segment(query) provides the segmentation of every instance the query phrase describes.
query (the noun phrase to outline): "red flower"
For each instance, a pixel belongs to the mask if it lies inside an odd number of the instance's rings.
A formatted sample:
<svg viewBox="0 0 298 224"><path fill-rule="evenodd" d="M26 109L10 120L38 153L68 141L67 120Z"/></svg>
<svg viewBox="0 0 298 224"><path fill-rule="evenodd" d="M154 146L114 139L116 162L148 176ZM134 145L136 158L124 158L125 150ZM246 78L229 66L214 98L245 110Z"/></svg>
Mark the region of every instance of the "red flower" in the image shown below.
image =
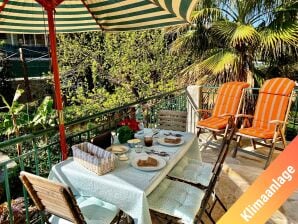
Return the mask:
<svg viewBox="0 0 298 224"><path fill-rule="evenodd" d="M140 130L139 127L139 122L138 122L134 119L125 119L121 121L117 124L120 126L127 126L133 130L135 132Z"/></svg>

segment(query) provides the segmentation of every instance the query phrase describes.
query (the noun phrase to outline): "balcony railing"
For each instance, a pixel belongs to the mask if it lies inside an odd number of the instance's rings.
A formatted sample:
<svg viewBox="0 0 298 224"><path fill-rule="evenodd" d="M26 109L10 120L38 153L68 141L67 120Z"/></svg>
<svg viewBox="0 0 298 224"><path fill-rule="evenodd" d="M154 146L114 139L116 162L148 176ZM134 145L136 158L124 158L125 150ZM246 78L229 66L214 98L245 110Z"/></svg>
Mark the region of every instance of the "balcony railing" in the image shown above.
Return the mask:
<svg viewBox="0 0 298 224"><path fill-rule="evenodd" d="M6 211L0 212L0 223L13 223L29 223L42 221L42 217L36 216L32 217L33 214L28 195L18 178L19 172L23 170L34 173L41 176L47 176L52 166L61 161L61 155L59 145L57 128L51 128L23 136L6 141L0 143L0 151L16 151L16 145L21 143L24 153L20 156L16 156L11 159L0 163L0 182L5 193L0 202L6 202ZM140 100L131 103L70 122L66 124L67 136L67 143L69 147L77 143L84 141L88 141L93 137L106 130L115 130L119 121L127 116L128 110L131 106L140 105L147 105L146 110L144 112L145 125L148 127L156 127L158 119L158 111L164 109L171 110L188 111L188 121L187 131L195 131L195 123L198 118L196 113L197 107L209 109L213 107L216 97L217 87L200 87L198 93L198 102L194 102L185 89L181 89ZM289 121L288 129L297 132L298 124L298 101L296 97L292 107L291 114ZM253 107L254 101L251 99L256 99L257 93L256 89L248 90L244 105L244 110L250 111ZM21 197L24 199L24 208L17 208L15 199ZM0 197L1 195L1 185L0 187Z"/></svg>

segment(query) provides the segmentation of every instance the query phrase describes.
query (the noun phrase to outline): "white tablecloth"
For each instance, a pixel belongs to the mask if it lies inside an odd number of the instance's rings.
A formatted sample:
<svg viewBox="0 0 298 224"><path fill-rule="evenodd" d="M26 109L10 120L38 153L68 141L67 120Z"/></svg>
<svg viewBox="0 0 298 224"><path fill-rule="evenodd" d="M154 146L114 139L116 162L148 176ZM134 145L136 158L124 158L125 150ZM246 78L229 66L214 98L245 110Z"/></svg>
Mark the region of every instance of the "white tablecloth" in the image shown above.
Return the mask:
<svg viewBox="0 0 298 224"><path fill-rule="evenodd" d="M197 138L193 133L183 133L183 137L186 142L180 146L170 147L162 146L155 142L154 147L159 150L168 152L170 156L165 167L161 170L148 172L135 169L130 165L129 161L117 161L115 170L102 176L98 176L94 173L86 169L71 158L52 167L49 178L67 184L72 190L75 195L90 196L94 196L111 203L115 205L133 218L136 224L150 224L151 221L148 204L146 196L150 194L154 189L166 176L179 160L186 154L191 157L201 160ZM135 154L134 150L130 150L129 157L132 158Z"/></svg>

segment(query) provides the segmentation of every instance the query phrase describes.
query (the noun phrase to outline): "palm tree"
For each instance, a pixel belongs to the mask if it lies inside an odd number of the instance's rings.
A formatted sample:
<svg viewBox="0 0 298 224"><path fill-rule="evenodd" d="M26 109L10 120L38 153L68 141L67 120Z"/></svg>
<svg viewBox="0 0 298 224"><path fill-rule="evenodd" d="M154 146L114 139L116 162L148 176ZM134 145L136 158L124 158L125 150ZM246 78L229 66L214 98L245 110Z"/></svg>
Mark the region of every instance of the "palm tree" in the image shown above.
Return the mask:
<svg viewBox="0 0 298 224"><path fill-rule="evenodd" d="M253 86L253 78L255 71L255 63L260 60L263 64L270 63L278 60L286 55L297 57L298 35L297 13L298 1L286 0L223 0L219 1L215 0L204 0L198 5L197 9L192 16L192 26L176 27L168 30L178 36L172 45L171 51L179 51L187 49L193 49L196 59L184 72L193 72L196 74L210 74L223 77L227 80L240 80L250 82Z"/></svg>

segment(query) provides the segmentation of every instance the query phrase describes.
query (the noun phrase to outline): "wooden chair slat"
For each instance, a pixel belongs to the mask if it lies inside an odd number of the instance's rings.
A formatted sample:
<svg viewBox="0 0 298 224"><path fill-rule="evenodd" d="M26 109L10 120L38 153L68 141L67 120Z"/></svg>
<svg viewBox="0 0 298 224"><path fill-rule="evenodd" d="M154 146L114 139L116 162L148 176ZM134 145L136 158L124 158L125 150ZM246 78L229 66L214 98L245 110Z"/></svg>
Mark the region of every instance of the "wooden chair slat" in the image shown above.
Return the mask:
<svg viewBox="0 0 298 224"><path fill-rule="evenodd" d="M35 175L22 171L20 175L20 178L37 207L41 211L45 210L55 215L79 224L84 224L86 223L82 214L78 206L70 188L60 183L57 183Z"/></svg>
<svg viewBox="0 0 298 224"><path fill-rule="evenodd" d="M182 111L178 111L164 110L160 110L158 114L158 128L162 129L171 130L182 131L186 131L187 113L188 112Z"/></svg>
<svg viewBox="0 0 298 224"><path fill-rule="evenodd" d="M43 187L52 191L60 192L61 191L65 188L67 188L67 186L60 183L51 181L52 182L47 182L48 180L44 178L38 176L37 175L35 179L35 176L33 180L33 178L31 179L30 177L30 181L32 185L39 186Z"/></svg>
<svg viewBox="0 0 298 224"><path fill-rule="evenodd" d="M70 202L68 202L64 199L60 199L60 200L56 197L57 198L53 198L51 195L40 192L37 192L38 197L40 198L42 203L45 204L45 202L48 202L56 206L59 211L59 206L60 208L64 208L67 207L68 209L68 203Z"/></svg>
<svg viewBox="0 0 298 224"><path fill-rule="evenodd" d="M48 201L45 201L43 202L46 208L46 212L47 211L56 215L60 217L67 217L65 218L69 219L71 218L69 217L72 217L72 212L68 209L64 207L64 208L60 206L56 206L56 205ZM75 219L71 219L72 221L73 220Z"/></svg>
<svg viewBox="0 0 298 224"><path fill-rule="evenodd" d="M32 185L25 176L21 175L20 174L20 178L22 182L27 190L34 203L40 211L44 210L44 207L42 203L41 202L41 201L36 194L36 192L34 190Z"/></svg>

